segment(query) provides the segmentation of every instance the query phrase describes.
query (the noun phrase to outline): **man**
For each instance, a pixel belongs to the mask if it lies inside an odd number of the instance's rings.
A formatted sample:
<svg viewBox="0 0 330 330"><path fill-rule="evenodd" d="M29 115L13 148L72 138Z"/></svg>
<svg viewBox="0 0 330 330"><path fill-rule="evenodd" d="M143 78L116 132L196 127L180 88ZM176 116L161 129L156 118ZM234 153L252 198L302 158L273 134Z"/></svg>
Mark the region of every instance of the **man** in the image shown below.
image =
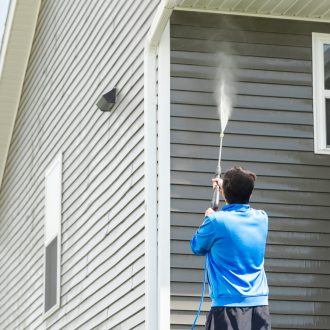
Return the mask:
<svg viewBox="0 0 330 330"><path fill-rule="evenodd" d="M251 208L249 202L254 186L256 175L251 172L240 167L234 167L225 173L223 179L213 179L213 187L218 184L226 203L220 211L215 212L211 209L206 210L204 221L190 241L191 249L195 255L206 255L209 289L212 305L207 317L206 324L206 330L271 330L268 306L268 287L264 267L264 258L268 227L268 216L264 211Z"/></svg>

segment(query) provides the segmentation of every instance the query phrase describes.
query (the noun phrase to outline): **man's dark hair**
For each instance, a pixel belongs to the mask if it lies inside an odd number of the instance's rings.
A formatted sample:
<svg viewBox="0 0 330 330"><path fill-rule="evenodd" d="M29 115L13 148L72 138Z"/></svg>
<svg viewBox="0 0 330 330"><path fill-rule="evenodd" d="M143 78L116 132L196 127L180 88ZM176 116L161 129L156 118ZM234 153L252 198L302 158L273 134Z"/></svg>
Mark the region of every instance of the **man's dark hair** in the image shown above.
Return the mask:
<svg viewBox="0 0 330 330"><path fill-rule="evenodd" d="M254 183L256 179L256 174L241 167L235 166L227 171L224 175L223 180L223 184L222 186L225 198L228 204L245 204L249 203L249 199L254 188Z"/></svg>

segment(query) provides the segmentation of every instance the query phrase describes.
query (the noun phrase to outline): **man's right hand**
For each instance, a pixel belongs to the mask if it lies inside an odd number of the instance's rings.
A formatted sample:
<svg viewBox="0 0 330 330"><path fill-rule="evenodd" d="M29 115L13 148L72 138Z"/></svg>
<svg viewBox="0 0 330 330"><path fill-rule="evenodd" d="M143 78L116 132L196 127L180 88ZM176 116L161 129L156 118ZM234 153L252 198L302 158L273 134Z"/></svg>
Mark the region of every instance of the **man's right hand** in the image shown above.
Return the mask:
<svg viewBox="0 0 330 330"><path fill-rule="evenodd" d="M212 184L213 188L217 188L215 187L219 186L221 190L221 187L222 189L223 179L219 178L213 178L212 180Z"/></svg>

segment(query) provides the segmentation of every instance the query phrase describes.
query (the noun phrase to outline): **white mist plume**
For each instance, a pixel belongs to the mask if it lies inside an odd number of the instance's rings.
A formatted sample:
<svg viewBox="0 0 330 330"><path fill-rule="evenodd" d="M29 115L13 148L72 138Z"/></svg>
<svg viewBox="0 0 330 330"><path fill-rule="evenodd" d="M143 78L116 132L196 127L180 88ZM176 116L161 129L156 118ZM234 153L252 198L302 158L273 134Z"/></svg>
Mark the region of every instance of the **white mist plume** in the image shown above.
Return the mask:
<svg viewBox="0 0 330 330"><path fill-rule="evenodd" d="M234 100L235 92L235 70L236 72L235 64L232 58L228 55L220 51L217 55L216 60L218 64L216 75L216 87L215 94L221 125L221 132L224 132L228 122L232 109L232 104Z"/></svg>

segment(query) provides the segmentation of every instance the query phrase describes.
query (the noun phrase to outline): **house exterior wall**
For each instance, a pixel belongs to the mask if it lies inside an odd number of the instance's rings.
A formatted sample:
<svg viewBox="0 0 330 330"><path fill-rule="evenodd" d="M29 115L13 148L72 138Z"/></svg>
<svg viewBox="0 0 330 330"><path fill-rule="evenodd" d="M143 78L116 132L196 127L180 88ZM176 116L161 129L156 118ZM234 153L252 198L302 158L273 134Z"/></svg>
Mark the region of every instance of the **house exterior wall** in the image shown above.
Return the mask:
<svg viewBox="0 0 330 330"><path fill-rule="evenodd" d="M57 1L43 0L41 7L35 37L30 57L0 194L0 329L81 329L144 328L144 206L143 125L143 53L145 37L158 1ZM44 213L44 171L59 152L63 153L61 285L61 308L43 321ZM95 105L101 95L116 86L118 90L117 101L112 113L102 113Z"/></svg>
<svg viewBox="0 0 330 330"><path fill-rule="evenodd" d="M245 17L228 17L222 15L175 12L171 18L171 329L190 329L199 303L203 273L203 258L192 255L189 245L189 240L203 219L203 211L209 207L212 194L210 182L217 164L219 137L218 115L212 95L215 70L214 52L226 48L238 64L238 94L233 112L225 133L222 166L224 171L237 163L257 173L258 177L252 199L252 206L266 210L269 215L269 233L265 266L268 276L273 329L329 329L330 319L330 191L330 157L325 155L315 155L313 149L312 58L312 32L330 33L330 24ZM198 325L204 324L206 312L210 307L210 300L206 298Z"/></svg>

